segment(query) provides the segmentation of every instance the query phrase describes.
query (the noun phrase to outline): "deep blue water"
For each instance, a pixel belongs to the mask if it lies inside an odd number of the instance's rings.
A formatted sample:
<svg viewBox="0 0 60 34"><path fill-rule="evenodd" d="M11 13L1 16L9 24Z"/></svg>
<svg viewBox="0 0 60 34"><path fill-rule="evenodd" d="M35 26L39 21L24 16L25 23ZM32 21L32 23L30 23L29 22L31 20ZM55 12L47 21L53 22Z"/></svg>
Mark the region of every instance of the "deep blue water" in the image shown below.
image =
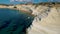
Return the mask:
<svg viewBox="0 0 60 34"><path fill-rule="evenodd" d="M9 9L5 8L0 8L0 34L24 34L26 28L30 27L31 24L32 26L32 22L34 18L35 17L29 14L27 14L23 12L16 10ZM29 18L28 19L28 17L29 17Z"/></svg>

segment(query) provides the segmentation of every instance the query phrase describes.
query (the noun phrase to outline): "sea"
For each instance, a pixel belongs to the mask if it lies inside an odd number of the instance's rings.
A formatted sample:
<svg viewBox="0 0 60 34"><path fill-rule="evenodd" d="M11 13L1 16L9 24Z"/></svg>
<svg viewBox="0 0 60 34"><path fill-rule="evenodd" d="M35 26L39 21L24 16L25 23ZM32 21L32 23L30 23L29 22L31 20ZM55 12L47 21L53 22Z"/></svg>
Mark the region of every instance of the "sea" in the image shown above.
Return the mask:
<svg viewBox="0 0 60 34"><path fill-rule="evenodd" d="M32 15L18 10L5 8L0 8L0 34L21 34L25 31L23 30L26 29L30 27L31 26L34 19L34 15L33 17Z"/></svg>

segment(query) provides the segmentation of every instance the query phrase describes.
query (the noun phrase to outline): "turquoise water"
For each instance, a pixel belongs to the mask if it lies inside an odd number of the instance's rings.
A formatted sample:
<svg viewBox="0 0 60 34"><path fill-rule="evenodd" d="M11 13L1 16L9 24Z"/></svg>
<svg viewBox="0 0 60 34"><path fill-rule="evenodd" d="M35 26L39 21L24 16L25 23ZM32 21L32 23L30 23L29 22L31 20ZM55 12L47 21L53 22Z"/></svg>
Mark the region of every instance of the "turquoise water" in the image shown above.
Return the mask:
<svg viewBox="0 0 60 34"><path fill-rule="evenodd" d="M27 14L17 10L15 10L4 8L5 9L1 8L0 9L0 34L24 34L26 28L28 28L31 24L32 26L32 22L34 18L35 17L29 14Z"/></svg>
<svg viewBox="0 0 60 34"><path fill-rule="evenodd" d="M9 0L0 0L0 3L3 4L19 4L27 2L28 1L29 2L31 1L29 0L25 0L26 1L25 2L21 2L18 0L19 1L13 0L15 1ZM31 2L34 3L45 2L50 2L48 1L53 2L60 2L60 0L32 0ZM25 1L23 0L21 0L23 1ZM13 2L10 2L11 1Z"/></svg>

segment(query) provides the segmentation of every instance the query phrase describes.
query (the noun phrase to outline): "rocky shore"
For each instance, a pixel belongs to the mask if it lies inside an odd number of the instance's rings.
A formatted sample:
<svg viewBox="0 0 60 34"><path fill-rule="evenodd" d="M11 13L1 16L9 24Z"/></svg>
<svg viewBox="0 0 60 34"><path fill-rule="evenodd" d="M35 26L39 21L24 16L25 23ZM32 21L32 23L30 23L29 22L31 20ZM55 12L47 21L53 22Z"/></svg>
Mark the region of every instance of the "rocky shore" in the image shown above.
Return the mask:
<svg viewBox="0 0 60 34"><path fill-rule="evenodd" d="M34 4L18 4L14 6L15 5L10 6L0 5L0 8L6 8L13 9L20 10L24 12L29 13L36 16L34 20L32 25L34 25L30 27L32 28L29 30L28 28L28 34L60 34L60 4L59 3L55 4L54 3L52 4L47 3L49 4L46 3L43 3L41 4L36 4L38 5Z"/></svg>
<svg viewBox="0 0 60 34"><path fill-rule="evenodd" d="M41 12L41 10L39 9L44 8L43 10L46 9L48 9L49 6L54 7L60 7L60 4L51 4L51 5L48 3L49 4L45 3L46 4L43 3L41 4L36 5L38 4L18 4L14 6L15 5L0 5L0 8L6 8L13 9L20 10L30 13L34 14L36 12Z"/></svg>
<svg viewBox="0 0 60 34"><path fill-rule="evenodd" d="M8 6L4 5L0 5L0 8L5 8L17 10L21 11L25 13L31 14L32 16L32 12L28 11L31 9L27 9L23 7L20 5L15 5L17 6L11 5ZM33 16L34 16L34 15L33 14Z"/></svg>

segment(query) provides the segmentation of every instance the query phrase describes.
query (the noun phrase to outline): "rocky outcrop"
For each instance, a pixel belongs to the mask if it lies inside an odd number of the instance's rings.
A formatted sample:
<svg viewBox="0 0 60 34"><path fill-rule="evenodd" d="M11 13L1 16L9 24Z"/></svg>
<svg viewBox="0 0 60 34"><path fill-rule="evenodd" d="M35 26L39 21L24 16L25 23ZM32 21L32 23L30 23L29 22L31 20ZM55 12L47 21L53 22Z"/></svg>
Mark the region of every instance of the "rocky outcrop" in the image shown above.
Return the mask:
<svg viewBox="0 0 60 34"><path fill-rule="evenodd" d="M36 15L36 16L34 20L32 25L34 25L30 27L32 28L29 30L28 28L29 33L27 34L60 34L60 5L56 5L54 6L39 6L36 10L38 11L36 12L32 13ZM40 8L39 9L39 7L40 7Z"/></svg>

